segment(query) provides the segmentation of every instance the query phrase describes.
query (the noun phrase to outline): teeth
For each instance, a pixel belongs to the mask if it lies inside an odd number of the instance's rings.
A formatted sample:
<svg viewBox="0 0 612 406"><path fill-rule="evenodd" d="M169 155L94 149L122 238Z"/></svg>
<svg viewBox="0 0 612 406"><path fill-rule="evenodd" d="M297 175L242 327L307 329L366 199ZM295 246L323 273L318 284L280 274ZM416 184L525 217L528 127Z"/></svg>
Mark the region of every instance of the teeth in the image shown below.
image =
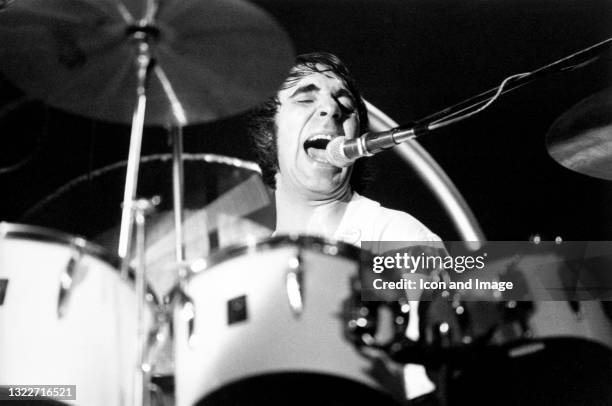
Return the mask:
<svg viewBox="0 0 612 406"><path fill-rule="evenodd" d="M320 140L318 139L326 140L330 141L333 137L333 135L329 134L317 134L308 139L310 141Z"/></svg>

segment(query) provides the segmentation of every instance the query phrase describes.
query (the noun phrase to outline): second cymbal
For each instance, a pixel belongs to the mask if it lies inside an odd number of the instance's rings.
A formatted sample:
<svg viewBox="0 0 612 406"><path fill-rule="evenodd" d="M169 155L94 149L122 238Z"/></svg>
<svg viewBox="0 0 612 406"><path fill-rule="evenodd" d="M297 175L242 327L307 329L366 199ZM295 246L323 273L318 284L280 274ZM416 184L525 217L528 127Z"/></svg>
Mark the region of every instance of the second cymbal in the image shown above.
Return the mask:
<svg viewBox="0 0 612 406"><path fill-rule="evenodd" d="M593 95L576 104L555 121L547 133L546 141L549 154L559 163L569 169L589 176L603 179L612 180L612 87Z"/></svg>

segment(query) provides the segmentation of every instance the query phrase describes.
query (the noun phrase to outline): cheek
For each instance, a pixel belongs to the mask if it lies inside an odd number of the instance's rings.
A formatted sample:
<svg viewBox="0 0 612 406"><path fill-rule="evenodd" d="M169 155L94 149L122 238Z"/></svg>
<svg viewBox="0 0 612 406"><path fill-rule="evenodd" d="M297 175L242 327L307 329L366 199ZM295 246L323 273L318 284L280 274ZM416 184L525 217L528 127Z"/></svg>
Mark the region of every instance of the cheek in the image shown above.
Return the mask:
<svg viewBox="0 0 612 406"><path fill-rule="evenodd" d="M303 145L300 136L302 128L301 121L294 119L289 122L279 125L277 133L277 142L279 149L279 153L282 153L288 156L294 157L303 149Z"/></svg>
<svg viewBox="0 0 612 406"><path fill-rule="evenodd" d="M297 141L296 137L292 137L291 135L286 135L284 136L279 136L277 139L277 143L279 151L279 154L289 155L293 155L297 146Z"/></svg>
<svg viewBox="0 0 612 406"><path fill-rule="evenodd" d="M286 171L287 168L293 165L297 158L298 148L300 147L297 143L296 137L286 133L282 134L279 131L277 138L278 158L278 163L280 168L284 167Z"/></svg>

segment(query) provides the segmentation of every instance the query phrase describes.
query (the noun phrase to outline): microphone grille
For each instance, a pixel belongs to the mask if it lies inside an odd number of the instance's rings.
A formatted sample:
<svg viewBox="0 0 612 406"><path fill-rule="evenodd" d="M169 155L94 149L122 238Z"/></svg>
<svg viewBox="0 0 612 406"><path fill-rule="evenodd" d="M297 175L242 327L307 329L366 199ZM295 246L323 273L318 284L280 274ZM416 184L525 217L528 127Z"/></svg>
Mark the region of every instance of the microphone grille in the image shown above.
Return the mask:
<svg viewBox="0 0 612 406"><path fill-rule="evenodd" d="M346 167L350 166L354 161L348 158L347 158L343 150L346 137L341 136L333 139L329 142L326 148L326 156L330 164L339 167Z"/></svg>

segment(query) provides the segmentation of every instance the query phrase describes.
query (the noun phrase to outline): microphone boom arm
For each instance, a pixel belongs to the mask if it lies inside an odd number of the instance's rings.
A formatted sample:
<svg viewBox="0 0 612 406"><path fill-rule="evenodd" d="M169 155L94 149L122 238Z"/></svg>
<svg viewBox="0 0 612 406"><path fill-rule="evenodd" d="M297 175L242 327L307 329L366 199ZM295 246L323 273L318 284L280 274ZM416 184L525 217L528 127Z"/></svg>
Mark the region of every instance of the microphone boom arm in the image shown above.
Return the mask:
<svg viewBox="0 0 612 406"><path fill-rule="evenodd" d="M414 136L418 137L421 134L431 130L438 129L470 117L482 111L488 107L503 94L519 88L545 76L555 73L582 68L592 62L607 48L612 44L612 38L607 39L554 62L531 72L512 75L504 79L501 84L495 87L470 98L416 121L417 128L426 129L419 134L418 131ZM472 108L476 108L476 110L459 117L454 117Z"/></svg>

